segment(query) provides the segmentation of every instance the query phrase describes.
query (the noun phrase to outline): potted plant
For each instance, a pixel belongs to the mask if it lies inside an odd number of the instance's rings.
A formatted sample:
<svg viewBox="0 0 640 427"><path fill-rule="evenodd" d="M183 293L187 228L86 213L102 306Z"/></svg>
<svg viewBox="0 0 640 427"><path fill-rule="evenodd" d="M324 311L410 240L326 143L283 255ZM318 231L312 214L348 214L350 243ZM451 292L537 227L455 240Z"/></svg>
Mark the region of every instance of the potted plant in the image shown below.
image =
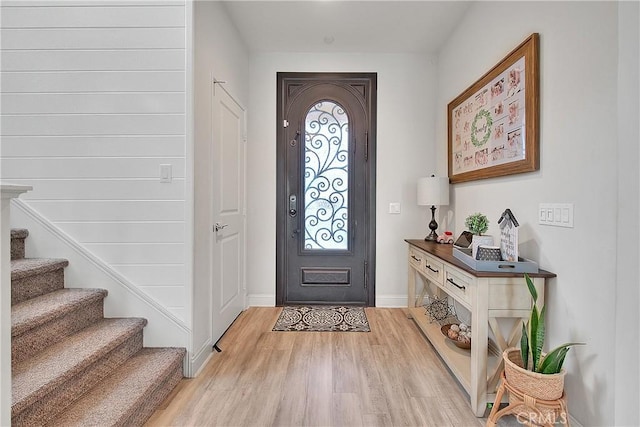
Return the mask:
<svg viewBox="0 0 640 427"><path fill-rule="evenodd" d="M472 242L472 257L476 259L479 245L493 245L493 237L482 235L489 229L489 222L486 216L481 213L475 213L467 217L464 224L473 235Z"/></svg>
<svg viewBox="0 0 640 427"><path fill-rule="evenodd" d="M563 393L565 372L562 368L566 355L571 346L585 344L572 342L563 344L544 354L542 350L546 334L545 319L545 307L540 311L537 306L537 291L530 277L525 272L524 276L530 294L533 300L533 305L528 322L522 324L522 335L519 348L510 348L504 351L503 355L506 381L512 386L524 394L537 399L548 400L555 400L561 398Z"/></svg>
<svg viewBox="0 0 640 427"><path fill-rule="evenodd" d="M480 213L475 213L467 217L465 221L465 225L472 234L477 235L481 235L488 230L489 226L489 222L487 218L484 214Z"/></svg>

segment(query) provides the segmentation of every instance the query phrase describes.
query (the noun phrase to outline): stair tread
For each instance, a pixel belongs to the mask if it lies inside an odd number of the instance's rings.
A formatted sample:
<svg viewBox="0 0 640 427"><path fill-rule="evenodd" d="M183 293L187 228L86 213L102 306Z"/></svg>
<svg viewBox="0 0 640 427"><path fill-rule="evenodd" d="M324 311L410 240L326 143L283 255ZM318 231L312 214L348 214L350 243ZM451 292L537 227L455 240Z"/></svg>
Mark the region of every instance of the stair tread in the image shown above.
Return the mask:
<svg viewBox="0 0 640 427"><path fill-rule="evenodd" d="M107 295L107 291L102 289L80 289L66 288L27 300L12 306L11 316L12 328L12 337L20 335L47 322L67 314L84 305L99 299L103 299Z"/></svg>
<svg viewBox="0 0 640 427"><path fill-rule="evenodd" d="M146 400L147 395L153 392L175 368L178 363L181 368L185 352L184 348L144 348L118 368L112 374L64 411L60 416L52 421L51 425L107 426L119 424L126 420L120 419L125 415L135 411L138 406Z"/></svg>
<svg viewBox="0 0 640 427"><path fill-rule="evenodd" d="M11 229L10 236L13 239L24 239L29 236L29 231L26 229Z"/></svg>
<svg viewBox="0 0 640 427"><path fill-rule="evenodd" d="M18 413L53 389L61 385L65 381L100 359L105 354L114 349L143 328L146 324L146 320L139 318L113 318L102 320L64 339L33 357L18 363L14 367L12 373L12 412Z"/></svg>
<svg viewBox="0 0 640 427"><path fill-rule="evenodd" d="M69 263L66 259L33 258L32 258L23 258L11 260L11 280L16 280L32 276L37 274L41 274L67 267Z"/></svg>

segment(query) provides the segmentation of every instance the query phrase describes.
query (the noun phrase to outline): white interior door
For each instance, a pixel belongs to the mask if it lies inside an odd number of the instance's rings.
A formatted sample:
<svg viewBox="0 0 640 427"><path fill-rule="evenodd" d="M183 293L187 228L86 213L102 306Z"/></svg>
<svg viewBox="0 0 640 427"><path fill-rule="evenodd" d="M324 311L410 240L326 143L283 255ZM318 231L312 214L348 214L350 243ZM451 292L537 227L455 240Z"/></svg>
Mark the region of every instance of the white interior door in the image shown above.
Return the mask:
<svg viewBox="0 0 640 427"><path fill-rule="evenodd" d="M215 344L229 326L245 307L245 144L245 115L243 110L219 84L214 84L212 112L212 187L211 250L212 339Z"/></svg>

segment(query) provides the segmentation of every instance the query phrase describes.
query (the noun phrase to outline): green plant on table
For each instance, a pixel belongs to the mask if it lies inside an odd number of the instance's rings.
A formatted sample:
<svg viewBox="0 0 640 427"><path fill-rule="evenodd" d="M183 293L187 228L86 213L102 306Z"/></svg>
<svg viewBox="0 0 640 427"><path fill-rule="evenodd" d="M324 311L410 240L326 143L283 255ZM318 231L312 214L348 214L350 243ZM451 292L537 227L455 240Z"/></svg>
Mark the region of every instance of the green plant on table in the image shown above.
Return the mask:
<svg viewBox="0 0 640 427"><path fill-rule="evenodd" d="M488 230L489 224L487 217L483 214L479 213L475 213L467 217L465 221L465 225L471 233L477 235L481 235Z"/></svg>
<svg viewBox="0 0 640 427"><path fill-rule="evenodd" d="M522 323L521 352L522 360L524 369L543 374L556 374L560 372L565 359L565 357L571 346L585 344L573 342L562 344L549 352L543 356L542 350L544 343L546 331L545 326L545 305L540 312L537 306L537 291L530 277L525 272L524 276L530 293L534 303L530 315L528 324ZM531 359L532 366L528 366Z"/></svg>

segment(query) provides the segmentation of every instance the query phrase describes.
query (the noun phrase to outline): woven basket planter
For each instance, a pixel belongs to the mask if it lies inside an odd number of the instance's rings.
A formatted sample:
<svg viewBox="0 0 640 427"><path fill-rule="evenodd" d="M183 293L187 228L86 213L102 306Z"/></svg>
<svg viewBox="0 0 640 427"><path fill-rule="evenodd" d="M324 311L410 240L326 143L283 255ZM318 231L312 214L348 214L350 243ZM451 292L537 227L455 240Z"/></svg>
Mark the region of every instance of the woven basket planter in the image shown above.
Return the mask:
<svg viewBox="0 0 640 427"><path fill-rule="evenodd" d="M550 401L560 399L563 395L565 371L563 370L557 374L543 374L534 372L527 370L522 367L522 360L519 348L510 348L503 351L503 356L505 367L505 376L508 383L523 394L541 400L546 400Z"/></svg>

